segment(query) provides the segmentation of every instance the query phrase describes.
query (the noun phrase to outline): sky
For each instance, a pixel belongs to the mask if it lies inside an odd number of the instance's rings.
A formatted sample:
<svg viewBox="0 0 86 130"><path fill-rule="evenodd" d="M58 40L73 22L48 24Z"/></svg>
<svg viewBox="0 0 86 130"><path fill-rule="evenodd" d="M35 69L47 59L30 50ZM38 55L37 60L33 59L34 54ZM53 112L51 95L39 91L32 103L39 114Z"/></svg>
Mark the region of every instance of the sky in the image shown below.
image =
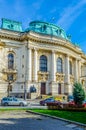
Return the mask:
<svg viewBox="0 0 86 130"><path fill-rule="evenodd" d="M5 18L17 21L22 22L22 25L23 29L24 29L28 28L30 22L36 20L40 20L46 22L52 23L58 26L59 26L64 29L67 35L69 34L71 35L71 39L73 43L75 43L79 44L83 52L86 54L86 0L0 0L0 26L1 24L1 18Z"/></svg>

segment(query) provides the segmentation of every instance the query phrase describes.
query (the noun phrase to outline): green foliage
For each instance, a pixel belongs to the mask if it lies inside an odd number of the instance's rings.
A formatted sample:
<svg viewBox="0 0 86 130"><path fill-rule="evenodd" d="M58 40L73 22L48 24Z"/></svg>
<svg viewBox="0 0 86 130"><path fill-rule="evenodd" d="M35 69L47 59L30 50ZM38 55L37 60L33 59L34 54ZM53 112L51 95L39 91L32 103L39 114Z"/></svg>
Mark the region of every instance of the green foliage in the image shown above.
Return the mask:
<svg viewBox="0 0 86 130"><path fill-rule="evenodd" d="M75 103L78 105L82 105L82 103L85 98L85 93L83 87L82 89L82 84L76 82L74 85L73 94Z"/></svg>

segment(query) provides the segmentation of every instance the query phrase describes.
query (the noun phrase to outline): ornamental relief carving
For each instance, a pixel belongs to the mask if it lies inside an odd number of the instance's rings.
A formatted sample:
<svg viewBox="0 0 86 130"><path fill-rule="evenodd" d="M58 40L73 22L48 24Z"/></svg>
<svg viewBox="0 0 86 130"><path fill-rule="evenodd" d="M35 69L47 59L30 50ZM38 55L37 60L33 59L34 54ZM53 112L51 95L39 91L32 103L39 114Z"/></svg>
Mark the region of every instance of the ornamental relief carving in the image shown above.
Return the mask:
<svg viewBox="0 0 86 130"><path fill-rule="evenodd" d="M62 74L56 73L56 81L58 82L59 81L61 83L65 82L64 81L64 74Z"/></svg>
<svg viewBox="0 0 86 130"><path fill-rule="evenodd" d="M70 75L70 83L74 83L74 76L72 75Z"/></svg>
<svg viewBox="0 0 86 130"><path fill-rule="evenodd" d="M47 72L40 72L39 70L38 75L38 81L41 82L45 82L49 79L48 78L49 73Z"/></svg>

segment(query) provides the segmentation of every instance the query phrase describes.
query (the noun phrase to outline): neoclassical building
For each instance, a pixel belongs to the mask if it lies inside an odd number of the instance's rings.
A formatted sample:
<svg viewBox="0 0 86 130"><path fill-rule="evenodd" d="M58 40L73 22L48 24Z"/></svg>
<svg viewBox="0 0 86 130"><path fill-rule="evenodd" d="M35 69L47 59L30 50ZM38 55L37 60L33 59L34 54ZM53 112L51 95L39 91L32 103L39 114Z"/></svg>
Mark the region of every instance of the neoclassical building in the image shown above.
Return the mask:
<svg viewBox="0 0 86 130"><path fill-rule="evenodd" d="M28 28L27 29L23 31L21 23L3 18L0 30L0 97L2 97L8 95L13 95L18 97L22 97L26 96L27 98L31 98L31 93L34 93L35 97L37 97L41 95L71 95L73 90L73 85L75 81L80 82L83 84L83 88L84 88L86 92L86 56L82 51L80 47L72 43L70 36L67 36L65 31L61 28L57 26L50 23L38 21L34 21L30 23Z"/></svg>

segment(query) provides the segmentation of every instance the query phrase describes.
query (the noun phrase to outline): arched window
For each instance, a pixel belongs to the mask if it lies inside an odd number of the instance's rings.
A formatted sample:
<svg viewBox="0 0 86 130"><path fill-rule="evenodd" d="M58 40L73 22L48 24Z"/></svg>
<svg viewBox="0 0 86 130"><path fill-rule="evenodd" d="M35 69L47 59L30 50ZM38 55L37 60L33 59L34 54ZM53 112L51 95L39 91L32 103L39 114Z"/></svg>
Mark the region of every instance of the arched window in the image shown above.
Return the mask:
<svg viewBox="0 0 86 130"><path fill-rule="evenodd" d="M47 72L47 57L43 55L40 57L40 71L45 72Z"/></svg>
<svg viewBox="0 0 86 130"><path fill-rule="evenodd" d="M57 72L59 73L63 73L63 68L62 59L59 57L57 60Z"/></svg>
<svg viewBox="0 0 86 130"><path fill-rule="evenodd" d="M8 56L8 69L13 69L14 65L14 55L11 53L9 53Z"/></svg>
<svg viewBox="0 0 86 130"><path fill-rule="evenodd" d="M71 76L72 74L72 64L70 60L69 62L69 69Z"/></svg>

